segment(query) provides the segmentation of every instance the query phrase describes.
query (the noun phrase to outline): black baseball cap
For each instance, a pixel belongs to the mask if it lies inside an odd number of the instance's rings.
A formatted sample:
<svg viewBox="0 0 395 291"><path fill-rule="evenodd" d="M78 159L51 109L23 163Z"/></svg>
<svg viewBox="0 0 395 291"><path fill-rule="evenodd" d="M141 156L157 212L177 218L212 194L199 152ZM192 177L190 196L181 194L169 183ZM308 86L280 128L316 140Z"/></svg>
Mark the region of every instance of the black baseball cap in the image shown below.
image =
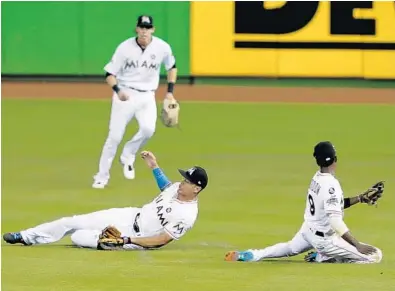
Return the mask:
<svg viewBox="0 0 395 291"><path fill-rule="evenodd" d="M153 26L153 20L152 16L144 15L140 15L137 20L137 25L138 27L147 28L152 28Z"/></svg>
<svg viewBox="0 0 395 291"><path fill-rule="evenodd" d="M315 158L318 165L322 167L327 167L337 161L337 156L336 151L333 145L330 141L323 141L319 143L314 147L314 151L313 155Z"/></svg>
<svg viewBox="0 0 395 291"><path fill-rule="evenodd" d="M198 166L195 166L185 171L180 169L178 169L179 173L187 180L196 185L201 187L203 189L207 186L208 182L208 177L206 171L202 168Z"/></svg>

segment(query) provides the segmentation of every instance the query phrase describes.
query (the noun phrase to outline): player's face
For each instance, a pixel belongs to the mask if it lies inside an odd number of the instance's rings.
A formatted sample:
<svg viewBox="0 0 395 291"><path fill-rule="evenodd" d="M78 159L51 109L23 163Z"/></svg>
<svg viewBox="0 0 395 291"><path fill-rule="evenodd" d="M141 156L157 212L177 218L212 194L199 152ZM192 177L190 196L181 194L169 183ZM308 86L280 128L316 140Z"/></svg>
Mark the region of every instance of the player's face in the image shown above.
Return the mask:
<svg viewBox="0 0 395 291"><path fill-rule="evenodd" d="M154 34L154 29L155 28L151 27L152 28L143 26L142 27L138 27L136 28L136 32L138 36L139 39L145 42L147 42L151 39L153 32Z"/></svg>
<svg viewBox="0 0 395 291"><path fill-rule="evenodd" d="M181 182L179 189L178 190L178 194L182 195L187 197L194 196L199 193L200 187L196 185L185 179Z"/></svg>

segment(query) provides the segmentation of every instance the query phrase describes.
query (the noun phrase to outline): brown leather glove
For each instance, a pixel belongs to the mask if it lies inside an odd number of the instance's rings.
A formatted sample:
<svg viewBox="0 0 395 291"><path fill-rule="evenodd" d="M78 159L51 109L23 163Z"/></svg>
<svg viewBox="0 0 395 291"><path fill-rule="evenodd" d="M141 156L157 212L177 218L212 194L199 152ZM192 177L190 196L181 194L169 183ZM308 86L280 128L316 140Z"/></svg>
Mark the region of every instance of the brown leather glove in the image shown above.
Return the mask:
<svg viewBox="0 0 395 291"><path fill-rule="evenodd" d="M121 237L121 233L118 229L113 226L107 226L102 232L99 237L97 249L102 250L122 250L125 243L125 238Z"/></svg>
<svg viewBox="0 0 395 291"><path fill-rule="evenodd" d="M381 198L384 191L384 181L380 181L375 184L370 188L363 193L359 195L359 198L361 203L365 203L369 205L377 205L378 200Z"/></svg>
<svg viewBox="0 0 395 291"><path fill-rule="evenodd" d="M174 127L178 125L179 121L179 115L180 107L178 103L174 98L172 99L165 98L163 102L163 104L160 117L163 124L167 127Z"/></svg>

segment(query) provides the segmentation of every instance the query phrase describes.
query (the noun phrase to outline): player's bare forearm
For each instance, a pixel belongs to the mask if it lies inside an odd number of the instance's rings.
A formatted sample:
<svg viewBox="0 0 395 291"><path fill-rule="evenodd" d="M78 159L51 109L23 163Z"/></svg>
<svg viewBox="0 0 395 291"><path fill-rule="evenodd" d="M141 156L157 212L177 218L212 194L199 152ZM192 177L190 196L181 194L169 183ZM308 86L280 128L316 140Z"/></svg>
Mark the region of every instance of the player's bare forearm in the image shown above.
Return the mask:
<svg viewBox="0 0 395 291"><path fill-rule="evenodd" d="M176 83L177 75L177 69L178 68L174 67L168 71L167 76L167 85L168 83L166 98L171 99L169 100L174 99L173 93L174 91L174 84Z"/></svg>
<svg viewBox="0 0 395 291"><path fill-rule="evenodd" d="M109 75L106 77L106 81L108 85L112 88L113 86L117 84L117 80L115 76L113 75Z"/></svg>
<svg viewBox="0 0 395 291"><path fill-rule="evenodd" d="M173 68L169 70L167 74L167 82L170 83L176 83L177 77L177 68Z"/></svg>
<svg viewBox="0 0 395 291"><path fill-rule="evenodd" d="M354 238L350 232L351 231L347 231L342 237L344 240L353 246L361 253L367 255L371 254L377 251L375 247L365 244L361 243L356 239Z"/></svg>
<svg viewBox="0 0 395 291"><path fill-rule="evenodd" d="M357 247L359 244L358 240L353 237L350 231L348 231L344 234L343 234L342 238L350 244L354 246L355 247Z"/></svg>
<svg viewBox="0 0 395 291"><path fill-rule="evenodd" d="M156 236L148 237L139 237L135 238L133 237L129 238L128 242L126 243L131 243L137 245L147 248L153 248L163 246L169 243L173 240L167 233L163 233L161 234Z"/></svg>

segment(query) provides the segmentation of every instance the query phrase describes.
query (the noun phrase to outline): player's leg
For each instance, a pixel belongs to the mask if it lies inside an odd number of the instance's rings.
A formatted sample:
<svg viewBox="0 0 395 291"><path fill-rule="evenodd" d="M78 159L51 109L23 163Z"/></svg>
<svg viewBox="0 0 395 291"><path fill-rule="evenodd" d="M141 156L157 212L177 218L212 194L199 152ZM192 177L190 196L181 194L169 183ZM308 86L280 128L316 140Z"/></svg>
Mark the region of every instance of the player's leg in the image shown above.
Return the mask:
<svg viewBox="0 0 395 291"><path fill-rule="evenodd" d="M99 163L99 169L98 173L94 177L94 182L92 186L95 188L104 188L108 182L110 175L110 170L119 145L122 140L127 125L133 116L133 103L129 101L122 101L117 98L117 96L113 96L109 126L109 131L106 140L102 149L101 155Z"/></svg>
<svg viewBox="0 0 395 291"><path fill-rule="evenodd" d="M300 254L309 250L313 248L309 242L305 240L303 233L303 226L290 241L286 242L279 243L262 249L250 249L245 251L239 252L235 251L227 253L225 259L229 261L258 261L269 258L278 258L294 256Z"/></svg>
<svg viewBox="0 0 395 291"><path fill-rule="evenodd" d="M90 248L97 249L98 242L101 231L89 230L79 230L75 232L71 235L71 237L72 243L76 246L84 248ZM116 225L117 229L122 232L122 236L127 236L132 237L134 236L134 232L127 226L122 226ZM140 246L131 244L126 244L128 245L124 245L123 249L126 250L143 250L144 248Z"/></svg>
<svg viewBox="0 0 395 291"><path fill-rule="evenodd" d="M97 248L99 237L102 232L102 229L98 230L85 229L81 229L74 232L71 236L72 243L77 246L85 248ZM124 216L123 214L122 219L118 215L119 218L110 225L114 226L121 232L121 236L134 236L133 225L134 219L130 219L128 210ZM137 211L133 211L133 215L134 213Z"/></svg>
<svg viewBox="0 0 395 291"><path fill-rule="evenodd" d="M153 135L155 131L156 127L157 115L157 110L154 93L147 93L139 98L146 98L140 107L136 109L135 117L139 125L139 129L137 133L125 144L123 151L121 155L121 160L124 165L124 174L126 178L130 179L134 179L135 175L134 164L137 152L142 148Z"/></svg>
<svg viewBox="0 0 395 291"><path fill-rule="evenodd" d="M329 240L327 244L321 248L317 256L315 262L320 262L327 261L332 259L332 262L341 263L359 263L363 264L370 263L379 263L382 259L382 251L376 247L376 252L370 255L365 255L361 253L353 246L340 237L334 236L332 240Z"/></svg>
<svg viewBox="0 0 395 291"><path fill-rule="evenodd" d="M71 240L74 245L83 248L91 248L96 249L98 244L99 235L101 234L101 230L76 230L71 236Z"/></svg>
<svg viewBox="0 0 395 291"><path fill-rule="evenodd" d="M40 244L46 244L58 241L65 236L73 233L77 230L85 229L86 230L96 230L100 231L109 225L122 225L126 223L133 223L134 220L139 209L137 208L126 207L128 208L114 208L81 215L77 215L68 217L65 217L27 229L17 233L5 234L3 237L6 242L11 243L21 243L29 245ZM19 241L12 238L13 235L21 239Z"/></svg>

